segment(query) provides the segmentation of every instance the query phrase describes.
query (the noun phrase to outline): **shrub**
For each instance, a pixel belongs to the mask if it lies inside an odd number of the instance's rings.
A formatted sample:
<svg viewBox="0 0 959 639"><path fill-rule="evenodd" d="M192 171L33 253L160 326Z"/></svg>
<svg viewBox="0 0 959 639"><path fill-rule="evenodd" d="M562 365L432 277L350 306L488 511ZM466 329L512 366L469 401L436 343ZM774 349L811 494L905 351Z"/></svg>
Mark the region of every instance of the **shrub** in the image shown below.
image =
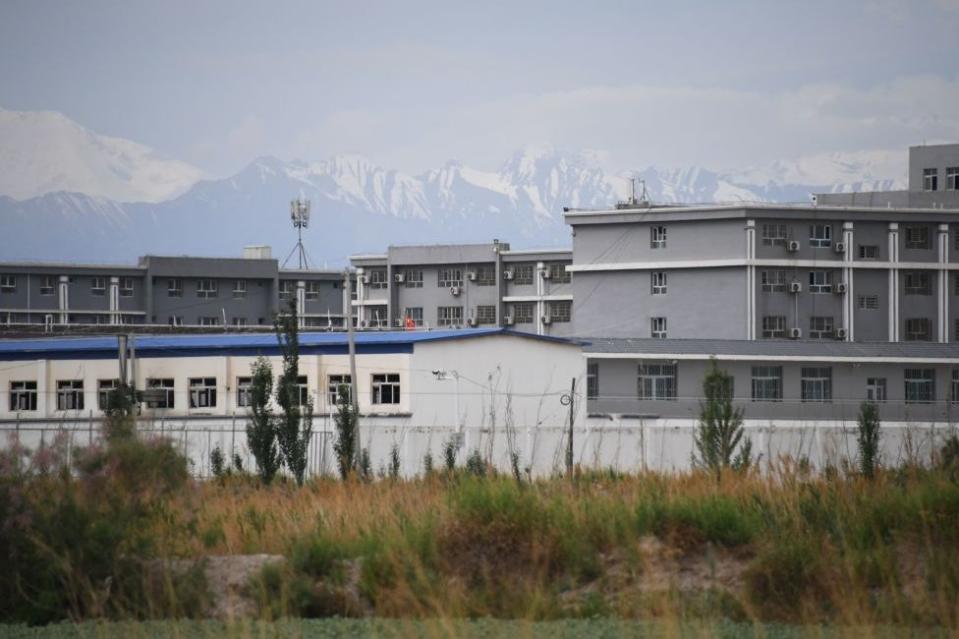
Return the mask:
<svg viewBox="0 0 959 639"><path fill-rule="evenodd" d="M873 479L878 464L880 437L880 424L878 407L872 402L863 402L860 407L857 423L857 445L859 453L860 472L868 479Z"/></svg>
<svg viewBox="0 0 959 639"><path fill-rule="evenodd" d="M711 358L710 366L703 381L703 389L704 399L701 403L699 424L694 435L694 443L696 454L693 459L694 465L707 469L719 475L723 469L732 467L740 470L748 468L751 463L751 441L747 438L743 440L743 409L733 406L733 376L718 368L715 358Z"/></svg>

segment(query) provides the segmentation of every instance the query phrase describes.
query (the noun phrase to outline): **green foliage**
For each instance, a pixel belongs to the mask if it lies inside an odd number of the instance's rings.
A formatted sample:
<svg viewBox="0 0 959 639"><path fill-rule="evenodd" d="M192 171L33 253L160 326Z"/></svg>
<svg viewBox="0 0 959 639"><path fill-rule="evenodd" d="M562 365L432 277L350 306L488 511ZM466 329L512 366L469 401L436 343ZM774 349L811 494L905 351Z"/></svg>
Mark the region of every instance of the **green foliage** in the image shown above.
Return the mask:
<svg viewBox="0 0 959 639"><path fill-rule="evenodd" d="M209 455L210 459L210 466L213 476L218 479L222 478L226 475L227 469L225 465L225 458L223 452L218 445L211 450Z"/></svg>
<svg viewBox="0 0 959 639"><path fill-rule="evenodd" d="M857 423L857 445L859 453L859 459L860 471L865 478L873 479L879 461L880 429L879 409L874 402L863 402L860 407Z"/></svg>
<svg viewBox="0 0 959 639"><path fill-rule="evenodd" d="M959 435L952 434L945 441L939 452L939 466L948 474L955 479L959 477Z"/></svg>
<svg viewBox="0 0 959 639"><path fill-rule="evenodd" d="M400 474L400 454L398 445L394 443L391 448L388 472L390 479L394 480L394 481L398 479Z"/></svg>
<svg viewBox="0 0 959 639"><path fill-rule="evenodd" d="M468 474L479 477L485 477L489 472L488 466L478 449L474 449L467 458L466 463L466 470Z"/></svg>
<svg viewBox="0 0 959 639"><path fill-rule="evenodd" d="M126 439L134 436L136 427L137 398L133 387L122 382L118 387L107 393L107 400L106 417L103 424L103 435L107 441Z"/></svg>
<svg viewBox="0 0 959 639"><path fill-rule="evenodd" d="M694 435L694 444L697 455L693 457L694 464L719 475L723 469L730 468L745 470L751 465L751 442L748 438L743 441L743 409L733 406L733 377L724 370L719 369L714 357L710 359L710 367L703 380L703 389L704 399L701 403L699 424Z"/></svg>
<svg viewBox="0 0 959 639"><path fill-rule="evenodd" d="M312 436L313 403L309 398L302 405L298 383L299 373L299 348L298 319L295 299L291 299L286 313L278 315L273 322L283 360L283 371L277 379L276 388L276 400L282 413L277 419L276 436L282 458L299 486L304 484L309 444Z"/></svg>
<svg viewBox="0 0 959 639"><path fill-rule="evenodd" d="M334 420L336 431L336 439L333 446L339 472L342 479L347 479L357 464L357 416L355 408L350 399L350 391L347 385L339 385L337 392L337 410Z"/></svg>
<svg viewBox="0 0 959 639"><path fill-rule="evenodd" d="M430 451L427 451L423 459L424 476L429 477L434 473L434 462L432 454Z"/></svg>
<svg viewBox="0 0 959 639"><path fill-rule="evenodd" d="M270 484L283 463L277 446L274 416L269 404L273 389L273 374L271 365L265 357L259 357L251 366L252 377L250 391L250 420L247 425L247 443L257 467L257 472L264 484Z"/></svg>
<svg viewBox="0 0 959 639"><path fill-rule="evenodd" d="M358 471L360 478L366 481L371 481L373 478L373 474L369 449L364 447L365 448L360 449L358 457Z"/></svg>
<svg viewBox="0 0 959 639"><path fill-rule="evenodd" d="M444 463L447 473L451 473L455 470L457 453L458 449L456 437L454 434L444 445L443 451L444 457Z"/></svg>

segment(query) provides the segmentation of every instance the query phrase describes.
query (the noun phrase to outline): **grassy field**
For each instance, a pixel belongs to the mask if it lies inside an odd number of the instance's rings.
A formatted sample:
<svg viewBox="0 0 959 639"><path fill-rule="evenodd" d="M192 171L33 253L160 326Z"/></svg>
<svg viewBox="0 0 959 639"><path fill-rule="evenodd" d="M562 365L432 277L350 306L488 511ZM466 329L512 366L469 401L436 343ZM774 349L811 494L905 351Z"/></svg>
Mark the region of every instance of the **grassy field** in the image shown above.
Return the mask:
<svg viewBox="0 0 959 639"><path fill-rule="evenodd" d="M47 462L22 472L0 472L0 554L10 560L0 563L0 622L52 623L58 620L196 618L208 615L211 588L202 558L266 553L286 558L253 574L241 591L261 620L342 618L338 620L230 625L229 634L252 636L346 634L360 636L716 636L901 636L905 627L918 634L959 633L959 482L953 468L883 470L872 480L841 471L817 476L786 462L765 474L624 475L610 472L583 472L572 478L519 483L511 477L439 472L416 480L340 481L317 479L300 488L283 480L265 488L248 475L207 482L192 481L164 443L133 443L88 453L73 474ZM171 632L173 637L219 634L213 622L131 626L129 632ZM38 633L120 633L126 626L53 626ZM198 560L195 570L157 571L170 558ZM4 629L28 637L33 629Z"/></svg>

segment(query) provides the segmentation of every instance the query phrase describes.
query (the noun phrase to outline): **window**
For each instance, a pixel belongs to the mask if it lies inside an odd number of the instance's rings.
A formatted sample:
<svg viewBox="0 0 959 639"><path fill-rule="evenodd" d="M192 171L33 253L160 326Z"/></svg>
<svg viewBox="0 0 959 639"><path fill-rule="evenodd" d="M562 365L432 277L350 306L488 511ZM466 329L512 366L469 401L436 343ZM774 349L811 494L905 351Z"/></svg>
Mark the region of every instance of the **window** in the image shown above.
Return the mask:
<svg viewBox="0 0 959 639"><path fill-rule="evenodd" d="M183 315L170 315L169 318L169 326L183 326Z"/></svg>
<svg viewBox="0 0 959 639"><path fill-rule="evenodd" d="M496 305L481 305L476 307L476 314L475 318L478 325L490 325L496 323Z"/></svg>
<svg viewBox="0 0 959 639"><path fill-rule="evenodd" d="M297 383L298 399L300 407L306 406L311 404L310 400L308 384L308 376L302 375L297 377Z"/></svg>
<svg viewBox="0 0 959 639"><path fill-rule="evenodd" d="M651 295L665 295L667 292L667 274L663 271L655 271L650 273L651 281Z"/></svg>
<svg viewBox="0 0 959 639"><path fill-rule="evenodd" d="M535 305L531 302L525 302L523 303L514 303L512 306L512 317L515 324L530 324L534 322Z"/></svg>
<svg viewBox="0 0 959 639"><path fill-rule="evenodd" d="M857 298L857 305L860 310L878 310L879 306L879 295L859 295Z"/></svg>
<svg viewBox="0 0 959 639"><path fill-rule="evenodd" d="M781 366L752 366L751 395L753 401L778 401L782 400L782 379L783 375Z"/></svg>
<svg viewBox="0 0 959 639"><path fill-rule="evenodd" d="M59 380L57 383L57 411L79 410L83 410L84 406L83 384L83 380Z"/></svg>
<svg viewBox="0 0 959 639"><path fill-rule="evenodd" d="M232 320L232 325L236 327L244 327L248 325L247 317L233 317Z"/></svg>
<svg viewBox="0 0 959 639"><path fill-rule="evenodd" d="M438 287L442 288L447 287L461 287L463 284L462 268L447 267L439 269L438 274Z"/></svg>
<svg viewBox="0 0 959 639"><path fill-rule="evenodd" d="M876 245L859 245L858 249L859 260L875 260L879 258L879 247Z"/></svg>
<svg viewBox="0 0 959 639"><path fill-rule="evenodd" d="M446 327L459 326L463 324L463 310L462 306L442 306L437 308L437 314L438 318L437 325Z"/></svg>
<svg viewBox="0 0 959 639"><path fill-rule="evenodd" d="M234 281L232 296L235 299L247 298L247 280L239 279Z"/></svg>
<svg viewBox="0 0 959 639"><path fill-rule="evenodd" d="M106 282L104 277L95 276L91 278L91 295L98 296L104 296L106 292Z"/></svg>
<svg viewBox="0 0 959 639"><path fill-rule="evenodd" d="M134 281L132 277L122 277L119 281L119 295L122 297L132 297L134 293Z"/></svg>
<svg viewBox="0 0 959 639"><path fill-rule="evenodd" d="M198 318L198 322L200 326L217 326L220 322L220 318L215 316L203 316Z"/></svg>
<svg viewBox="0 0 959 639"><path fill-rule="evenodd" d="M423 307L406 307L404 311L404 321L408 319L412 321L413 325L417 327L421 327L424 325L423 316Z"/></svg>
<svg viewBox="0 0 959 639"><path fill-rule="evenodd" d="M12 293L16 291L17 280L15 275L5 274L0 276L0 293Z"/></svg>
<svg viewBox="0 0 959 639"><path fill-rule="evenodd" d="M42 276L40 286L40 294L46 296L53 295L56 283L54 276L46 275L47 276Z"/></svg>
<svg viewBox="0 0 959 639"><path fill-rule="evenodd" d="M341 374L337 375L328 375L328 390L327 399L329 407L335 407L343 400L349 403L351 400L351 375L347 374Z"/></svg>
<svg viewBox="0 0 959 639"><path fill-rule="evenodd" d="M762 224L762 244L765 246L785 246L787 238L787 229L785 224Z"/></svg>
<svg viewBox="0 0 959 639"><path fill-rule="evenodd" d="M906 403L922 403L935 401L935 369L905 369L904 373L905 395L905 399Z"/></svg>
<svg viewBox="0 0 959 639"><path fill-rule="evenodd" d="M317 281L309 281L305 283L305 287L304 294L305 300L318 300L321 292L321 282ZM384 273L384 279L385 277L385 270Z"/></svg>
<svg viewBox="0 0 959 639"><path fill-rule="evenodd" d="M569 283L571 280L571 274L566 269L566 263L550 263L547 267L550 274L550 279L555 283Z"/></svg>
<svg viewBox="0 0 959 639"><path fill-rule="evenodd" d="M279 283L279 298L282 300L290 300L294 295L296 286L296 282L291 280L284 280Z"/></svg>
<svg viewBox="0 0 959 639"><path fill-rule="evenodd" d="M212 377L207 377L203 378L193 378L189 379L189 397L190 401L189 405L191 409L202 408L211 408L216 406L217 393L216 386L216 379Z"/></svg>
<svg viewBox="0 0 959 639"><path fill-rule="evenodd" d="M938 190L938 170L935 168L927 168L923 170L923 191L934 191Z"/></svg>
<svg viewBox="0 0 959 639"><path fill-rule="evenodd" d="M100 379L97 383L97 404L100 411L107 411L110 407L112 393L119 387L119 379Z"/></svg>
<svg viewBox="0 0 959 639"><path fill-rule="evenodd" d="M904 275L904 294L909 295L931 295L932 291L930 273L927 271L907 271Z"/></svg>
<svg viewBox="0 0 959 639"><path fill-rule="evenodd" d="M494 265L484 265L478 267L476 271L477 275L476 280L476 284L480 286L492 286L496 284L496 271Z"/></svg>
<svg viewBox="0 0 959 639"><path fill-rule="evenodd" d="M638 368L638 399L643 400L676 400L676 364L640 364Z"/></svg>
<svg viewBox="0 0 959 639"><path fill-rule="evenodd" d="M372 402L374 405L387 404L400 404L400 378L399 374L372 374Z"/></svg>
<svg viewBox="0 0 959 639"><path fill-rule="evenodd" d="M932 321L928 318L910 318L905 320L905 341L930 341L932 338Z"/></svg>
<svg viewBox="0 0 959 639"><path fill-rule="evenodd" d="M178 278L172 278L167 280L167 289L168 297L183 297L183 287L182 280Z"/></svg>
<svg viewBox="0 0 959 639"><path fill-rule="evenodd" d="M416 269L409 269L405 271L404 278L404 284L405 288L423 288L423 274L422 270Z"/></svg>
<svg viewBox="0 0 959 639"><path fill-rule="evenodd" d="M571 310L572 302L568 300L563 300L561 301L553 301L547 302L547 313L553 323L567 323L571 321Z"/></svg>
<svg viewBox="0 0 959 639"><path fill-rule="evenodd" d="M959 368L953 368L951 378L951 403L959 403Z"/></svg>
<svg viewBox="0 0 959 639"><path fill-rule="evenodd" d="M830 367L803 367L801 370L801 400L807 402L830 402L832 399L832 372Z"/></svg>
<svg viewBox="0 0 959 639"><path fill-rule="evenodd" d="M146 381L146 390L149 392L146 404L148 408L175 408L174 381L172 378L148 378Z"/></svg>
<svg viewBox="0 0 959 639"><path fill-rule="evenodd" d="M829 271L809 271L809 293L832 293L832 273Z"/></svg>
<svg viewBox="0 0 959 639"><path fill-rule="evenodd" d="M867 378L866 391L867 401L882 402L887 400L886 385L886 378Z"/></svg>
<svg viewBox="0 0 959 639"><path fill-rule="evenodd" d="M834 318L830 316L812 316L810 319L810 331L809 335L810 339L830 339L834 337Z"/></svg>
<svg viewBox="0 0 959 639"><path fill-rule="evenodd" d="M202 298L216 298L218 295L218 284L216 280L208 279L201 279L197 281L197 297Z"/></svg>
<svg viewBox="0 0 959 639"><path fill-rule="evenodd" d="M10 412L27 411L37 411L37 381L12 381L10 384Z"/></svg>
<svg viewBox="0 0 959 639"><path fill-rule="evenodd" d="M814 224L810 226L810 238L809 243L812 248L829 248L832 244L832 226L827 224Z"/></svg>
<svg viewBox="0 0 959 639"><path fill-rule="evenodd" d="M659 249L666 248L667 236L667 231L665 226L653 226L650 230L651 237L650 244L652 249Z"/></svg>
<svg viewBox="0 0 959 639"><path fill-rule="evenodd" d="M598 363L590 363L587 367L587 399L596 399L599 395L599 376Z"/></svg>
<svg viewBox="0 0 959 639"><path fill-rule="evenodd" d="M388 328L388 315L386 306L368 306L368 312L367 326L374 328Z"/></svg>
<svg viewBox="0 0 959 639"><path fill-rule="evenodd" d="M784 292L787 290L786 286L786 274L784 270L765 270L761 272L761 290L764 292Z"/></svg>
<svg viewBox="0 0 959 639"><path fill-rule="evenodd" d="M782 338L786 337L786 316L764 316L762 319L762 338Z"/></svg>
<svg viewBox="0 0 959 639"><path fill-rule="evenodd" d="M512 267L514 275L512 280L514 285L533 285L534 267L532 264L517 264Z"/></svg>
<svg viewBox="0 0 959 639"><path fill-rule="evenodd" d="M388 287L387 274L386 269L376 269L369 272L369 285L371 289L384 289Z"/></svg>
<svg viewBox="0 0 959 639"><path fill-rule="evenodd" d="M946 180L945 189L953 191L959 190L959 167L946 167Z"/></svg>
<svg viewBox="0 0 959 639"><path fill-rule="evenodd" d="M667 319L664 317L651 317L651 337L658 339L667 339Z"/></svg>
<svg viewBox="0 0 959 639"><path fill-rule="evenodd" d="M238 377L236 384L237 407L252 407L252 377Z"/></svg>
<svg viewBox="0 0 959 639"><path fill-rule="evenodd" d="M929 229L927 226L923 226L914 225L904 227L905 248L910 249L931 249Z"/></svg>

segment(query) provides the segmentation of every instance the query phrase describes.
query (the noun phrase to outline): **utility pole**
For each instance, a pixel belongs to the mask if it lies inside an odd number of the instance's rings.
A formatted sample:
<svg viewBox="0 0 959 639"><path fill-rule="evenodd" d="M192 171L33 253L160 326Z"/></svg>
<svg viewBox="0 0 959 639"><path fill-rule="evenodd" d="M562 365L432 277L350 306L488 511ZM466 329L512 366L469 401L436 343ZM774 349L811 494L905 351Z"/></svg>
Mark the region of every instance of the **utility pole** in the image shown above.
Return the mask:
<svg viewBox="0 0 959 639"><path fill-rule="evenodd" d="M575 404L575 387L576 379L572 377L570 393L561 397L561 404L569 406L569 417L568 438L566 456L566 466L568 476L572 479L573 475L574 453L574 426Z"/></svg>
<svg viewBox="0 0 959 639"><path fill-rule="evenodd" d="M354 417L354 439L357 456L353 461L355 466L357 461L360 441L357 382L355 337L352 316L352 284L349 270L347 268L344 272L344 289L346 293L345 299L346 307L344 317L347 326L348 340L348 349L350 368L350 396Z"/></svg>

